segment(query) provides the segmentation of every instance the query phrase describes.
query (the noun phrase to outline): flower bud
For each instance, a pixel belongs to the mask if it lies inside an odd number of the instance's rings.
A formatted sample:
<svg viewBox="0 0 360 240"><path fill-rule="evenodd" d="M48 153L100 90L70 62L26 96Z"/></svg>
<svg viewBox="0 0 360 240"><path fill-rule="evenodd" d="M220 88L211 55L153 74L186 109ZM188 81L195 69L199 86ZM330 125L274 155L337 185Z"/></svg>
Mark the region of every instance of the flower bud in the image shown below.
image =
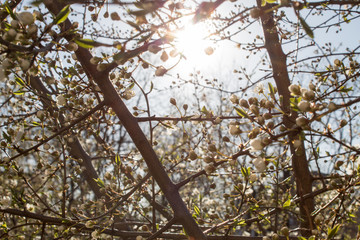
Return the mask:
<svg viewBox="0 0 360 240"><path fill-rule="evenodd" d="M148 47L148 51L155 54L159 52L161 49L162 48L155 44L150 44Z"/></svg>
<svg viewBox="0 0 360 240"><path fill-rule="evenodd" d="M211 152L216 152L217 150L216 146L213 144L209 144L208 146L208 150Z"/></svg>
<svg viewBox="0 0 360 240"><path fill-rule="evenodd" d="M252 104L251 106L250 104L250 110L254 115L258 116L259 114L259 109L256 105Z"/></svg>
<svg viewBox="0 0 360 240"><path fill-rule="evenodd" d="M257 138L256 139L252 139L250 142L250 145L252 149L253 150L257 151L258 150L263 150L264 146L265 147L262 142L261 139Z"/></svg>
<svg viewBox="0 0 360 240"><path fill-rule="evenodd" d="M298 107L300 111L305 112L309 111L311 109L310 107L310 103L307 101L300 101L300 103L298 103Z"/></svg>
<svg viewBox="0 0 360 240"><path fill-rule="evenodd" d="M204 157L203 161L206 163L210 163L214 162L214 158L210 156L205 156L207 157Z"/></svg>
<svg viewBox="0 0 360 240"><path fill-rule="evenodd" d="M301 94L301 90L300 86L295 84L291 84L288 88L291 93L292 94L296 96L302 95Z"/></svg>
<svg viewBox="0 0 360 240"><path fill-rule="evenodd" d="M119 21L120 19L120 17L117 12L113 12L110 14L110 18L114 21Z"/></svg>
<svg viewBox="0 0 360 240"><path fill-rule="evenodd" d="M343 118L340 122L340 127L343 127L347 125L347 121L344 119Z"/></svg>
<svg viewBox="0 0 360 240"><path fill-rule="evenodd" d="M233 93L230 97L230 101L235 104L238 104L239 102L239 98L234 94Z"/></svg>
<svg viewBox="0 0 360 240"><path fill-rule="evenodd" d="M235 136L241 134L242 132L239 127L238 125L230 125L229 130L229 132L230 134Z"/></svg>
<svg viewBox="0 0 360 240"><path fill-rule="evenodd" d="M257 19L261 16L260 15L261 12L259 8L254 8L250 10L250 14L251 18Z"/></svg>
<svg viewBox="0 0 360 240"><path fill-rule="evenodd" d="M301 127L306 126L308 123L308 119L307 119L304 117L300 117L296 118L296 125L300 126Z"/></svg>
<svg viewBox="0 0 360 240"><path fill-rule="evenodd" d="M174 98L170 98L170 103L175 106L177 105L176 100Z"/></svg>
<svg viewBox="0 0 360 240"><path fill-rule="evenodd" d="M252 163L253 163L255 167L258 172L264 172L266 168L266 166L265 159L259 156L253 160Z"/></svg>
<svg viewBox="0 0 360 240"><path fill-rule="evenodd" d="M67 50L72 51L76 51L78 49L78 45L74 42L70 42L65 46Z"/></svg>
<svg viewBox="0 0 360 240"><path fill-rule="evenodd" d="M315 97L315 92L311 90L307 90L303 92L302 95L302 96L304 100L308 100L310 101L314 99Z"/></svg>
<svg viewBox="0 0 360 240"><path fill-rule="evenodd" d="M29 25L35 22L33 21L35 20L33 14L29 12L21 12L19 13L18 13L17 17L20 22L24 25Z"/></svg>
<svg viewBox="0 0 360 240"><path fill-rule="evenodd" d="M168 59L169 58L166 52L167 51L163 51L161 56L160 59L164 62L166 62Z"/></svg>
<svg viewBox="0 0 360 240"><path fill-rule="evenodd" d="M335 111L337 109L337 105L335 103L331 102L328 104L328 109L331 111Z"/></svg>
<svg viewBox="0 0 360 240"><path fill-rule="evenodd" d="M243 99L241 99L240 102L240 106L244 107L245 108L249 108L249 105L247 100Z"/></svg>
<svg viewBox="0 0 360 240"><path fill-rule="evenodd" d="M189 153L189 158L192 160L196 160L198 157L194 150L191 150Z"/></svg>
<svg viewBox="0 0 360 240"><path fill-rule="evenodd" d="M159 68L158 66L155 72L155 76L163 76L167 71L163 66L159 66Z"/></svg>
<svg viewBox="0 0 360 240"><path fill-rule="evenodd" d="M208 47L204 50L207 55L212 55L214 51L215 50L211 47Z"/></svg>
<svg viewBox="0 0 360 240"><path fill-rule="evenodd" d="M205 168L205 172L208 174L210 174L216 170L215 166L212 164L208 164L210 165L206 165Z"/></svg>

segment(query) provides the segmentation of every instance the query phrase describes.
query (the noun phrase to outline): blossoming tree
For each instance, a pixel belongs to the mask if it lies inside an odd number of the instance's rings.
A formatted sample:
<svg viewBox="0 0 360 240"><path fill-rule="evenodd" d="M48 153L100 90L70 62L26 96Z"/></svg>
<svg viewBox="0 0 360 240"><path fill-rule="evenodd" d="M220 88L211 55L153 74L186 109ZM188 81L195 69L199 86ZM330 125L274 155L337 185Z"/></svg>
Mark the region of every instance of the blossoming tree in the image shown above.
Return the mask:
<svg viewBox="0 0 360 240"><path fill-rule="evenodd" d="M359 1L284 1L262 0L241 2L220 0L197 3L186 1L115 1L95 0L90 1L54 0L33 1L9 0L0 2L0 47L1 161L0 237L11 239L154 239L331 239L338 236L353 240L357 234L359 199L357 195L359 182L358 157L359 153L358 110L359 44L349 40L345 48L338 41L336 46L324 39L342 35L342 28L355 26L359 16ZM255 73L237 65L233 71L234 77L222 81L205 79L198 71L185 80L176 73L176 68L190 60L185 48L194 45L197 29L187 36L190 40L187 46L182 45L181 30L201 24L209 29L205 38L209 43L197 45L206 53L195 65L221 50L222 42L231 43L234 51L241 51L241 56L260 62L253 65ZM175 86L183 93L190 85L194 91L194 99L173 96ZM164 106L166 116L154 115ZM162 88L159 78L167 82L168 87ZM246 31L252 38L243 38Z"/></svg>

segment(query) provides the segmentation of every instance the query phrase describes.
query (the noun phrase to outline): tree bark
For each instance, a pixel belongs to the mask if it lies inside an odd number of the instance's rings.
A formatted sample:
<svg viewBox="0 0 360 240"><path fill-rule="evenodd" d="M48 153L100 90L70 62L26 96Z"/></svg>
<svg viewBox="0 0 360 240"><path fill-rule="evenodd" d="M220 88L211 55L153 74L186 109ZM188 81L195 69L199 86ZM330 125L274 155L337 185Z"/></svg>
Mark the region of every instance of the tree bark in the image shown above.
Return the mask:
<svg viewBox="0 0 360 240"><path fill-rule="evenodd" d="M79 49L75 52L78 60L85 71L88 77L93 79L100 88L107 105L111 107L129 134L145 161L151 174L154 178L164 194L174 212L174 217L178 222L182 224L189 238L199 240L206 239L206 237L195 221L181 197L176 186L170 179L152 147L139 125L135 117L133 116L124 103L109 79L109 72L105 71L101 72L97 70L95 66L90 63L92 56L90 52L86 49L79 47ZM61 2L50 0L45 0L44 4L53 14L57 15L64 6ZM63 25L63 29L69 29L71 26L70 20L66 20ZM64 37L70 42L74 36L72 35L68 35Z"/></svg>
<svg viewBox="0 0 360 240"><path fill-rule="evenodd" d="M261 11L261 15L260 17L265 40L265 47L269 55L273 70L273 75L279 94L282 99L281 105L284 112L283 121L284 125L288 128L293 128L298 114L290 109L290 92L288 88L290 85L290 81L286 62L287 58L282 49L278 34L277 27L275 22L273 13L269 4L261 8L261 1L257 0L257 4ZM313 179L309 169L308 163L303 140L300 147L300 151L296 150L293 144L294 140L299 139L299 132L294 131L293 133L288 136L288 139L290 147L290 151L292 158L292 167L294 174L296 185L296 193L300 198L304 195L312 192L312 185ZM300 226L303 230L300 232L305 236L310 236L313 228L313 221L311 214L314 209L314 198L308 198L299 202L301 222Z"/></svg>

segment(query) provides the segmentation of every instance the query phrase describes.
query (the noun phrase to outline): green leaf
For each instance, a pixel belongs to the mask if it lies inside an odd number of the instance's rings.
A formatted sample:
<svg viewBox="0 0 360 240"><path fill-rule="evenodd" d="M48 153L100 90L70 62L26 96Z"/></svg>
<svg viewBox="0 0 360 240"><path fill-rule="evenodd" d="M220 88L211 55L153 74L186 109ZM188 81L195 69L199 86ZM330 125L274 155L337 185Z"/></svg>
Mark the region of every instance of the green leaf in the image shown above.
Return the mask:
<svg viewBox="0 0 360 240"><path fill-rule="evenodd" d="M267 3L274 3L278 0L266 0Z"/></svg>
<svg viewBox="0 0 360 240"><path fill-rule="evenodd" d="M32 124L34 126L40 126L41 124L35 121L33 121Z"/></svg>
<svg viewBox="0 0 360 240"><path fill-rule="evenodd" d="M241 169L242 175L246 178L250 175L251 171L250 167L247 168L243 167Z"/></svg>
<svg viewBox="0 0 360 240"><path fill-rule="evenodd" d="M338 224L333 227L335 228L328 228L328 235L327 239L332 239L337 233L340 227L340 224Z"/></svg>
<svg viewBox="0 0 360 240"><path fill-rule="evenodd" d="M65 6L61 11L60 11L56 17L53 22L53 24L59 24L65 21L70 13L71 12L70 9L70 5Z"/></svg>
<svg viewBox="0 0 360 240"><path fill-rule="evenodd" d="M299 236L298 239L301 240L308 240L304 237Z"/></svg>
<svg viewBox="0 0 360 240"><path fill-rule="evenodd" d="M99 179L101 178L95 179L94 177L94 181L99 185L97 186L104 187L105 187L105 185L103 181L104 180Z"/></svg>
<svg viewBox="0 0 360 240"><path fill-rule="evenodd" d="M269 82L268 85L271 97L272 96L276 95L275 94L275 90L272 84Z"/></svg>
<svg viewBox="0 0 360 240"><path fill-rule="evenodd" d="M121 158L119 154L116 154L115 158L115 162L116 164L121 165Z"/></svg>
<svg viewBox="0 0 360 240"><path fill-rule="evenodd" d="M282 207L285 208L289 208L291 204L291 199L288 199L283 205Z"/></svg>
<svg viewBox="0 0 360 240"><path fill-rule="evenodd" d="M67 5L62 9L61 10L56 17L53 22L53 24L59 24L65 21L69 15L71 11L70 10L70 5Z"/></svg>
<svg viewBox="0 0 360 240"><path fill-rule="evenodd" d="M96 44L94 40L88 39L78 39L74 41L79 45L77 46L79 46L83 48L89 49L94 47Z"/></svg>
<svg viewBox="0 0 360 240"><path fill-rule="evenodd" d="M310 27L302 17L299 17L300 22L306 33L310 38L314 38L314 34Z"/></svg>
<svg viewBox="0 0 360 240"><path fill-rule="evenodd" d="M194 206L194 210L198 217L199 216L200 216L201 211L200 210L195 204Z"/></svg>
<svg viewBox="0 0 360 240"><path fill-rule="evenodd" d="M17 84L21 86L22 87L24 87L26 85L23 79L22 79L18 77L15 78Z"/></svg>
<svg viewBox="0 0 360 240"><path fill-rule="evenodd" d="M241 117L245 118L249 118L248 114L242 109L235 107L234 108L237 114Z"/></svg>
<svg viewBox="0 0 360 240"><path fill-rule="evenodd" d="M16 20L17 18L13 11L12 10L9 6L8 3L5 3L4 5L6 12L10 15L12 19Z"/></svg>
<svg viewBox="0 0 360 240"><path fill-rule="evenodd" d="M339 88L339 91L345 93L349 92L353 90L353 87L347 88L344 86L343 86Z"/></svg>
<svg viewBox="0 0 360 240"><path fill-rule="evenodd" d="M15 95L23 95L26 91L19 90L12 93Z"/></svg>
<svg viewBox="0 0 360 240"><path fill-rule="evenodd" d="M267 1L265 0L261 0L261 6L265 6Z"/></svg>
<svg viewBox="0 0 360 240"><path fill-rule="evenodd" d="M7 133L3 132L3 136L5 140L6 139L8 143L11 143L11 138Z"/></svg>

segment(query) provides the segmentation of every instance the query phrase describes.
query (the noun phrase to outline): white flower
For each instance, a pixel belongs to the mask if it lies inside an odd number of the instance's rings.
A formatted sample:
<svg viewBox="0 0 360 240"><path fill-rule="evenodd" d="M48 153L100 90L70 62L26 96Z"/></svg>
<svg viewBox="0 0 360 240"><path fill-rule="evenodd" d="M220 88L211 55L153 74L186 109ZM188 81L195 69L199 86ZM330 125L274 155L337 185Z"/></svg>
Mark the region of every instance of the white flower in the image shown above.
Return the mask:
<svg viewBox="0 0 360 240"><path fill-rule="evenodd" d="M239 102L239 98L234 94L233 93L230 97L230 101L235 104L238 104Z"/></svg>
<svg viewBox="0 0 360 240"><path fill-rule="evenodd" d="M28 26L27 31L29 35L32 35L37 33L38 29L38 28L35 24L31 24L33 25Z"/></svg>
<svg viewBox="0 0 360 240"><path fill-rule="evenodd" d="M9 68L11 65L11 60L7 58L5 58L2 62L2 67L5 69Z"/></svg>
<svg viewBox="0 0 360 240"><path fill-rule="evenodd" d="M136 240L142 240L143 239L142 236L140 236L140 235L136 237Z"/></svg>
<svg viewBox="0 0 360 240"><path fill-rule="evenodd" d="M301 90L299 85L293 84L288 87L288 88L290 92L294 95L299 95L301 94Z"/></svg>
<svg viewBox="0 0 360 240"><path fill-rule="evenodd" d="M96 230L92 232L91 235L93 239L98 239L100 237L100 233L99 230Z"/></svg>
<svg viewBox="0 0 360 240"><path fill-rule="evenodd" d="M253 173L249 176L249 180L252 182L255 182L257 179L257 175Z"/></svg>
<svg viewBox="0 0 360 240"><path fill-rule="evenodd" d="M305 112L310 110L310 103L307 101L300 101L298 105L298 108L301 110L299 111Z"/></svg>
<svg viewBox="0 0 360 240"><path fill-rule="evenodd" d="M335 111L337 109L337 105L335 103L331 102L328 104L328 109L331 111Z"/></svg>
<svg viewBox="0 0 360 240"><path fill-rule="evenodd" d="M3 196L1 200L1 202L0 202L4 209L5 208L6 208L10 206L11 202L11 198L8 196Z"/></svg>
<svg viewBox="0 0 360 240"><path fill-rule="evenodd" d="M125 100L128 100L135 96L135 92L132 90L127 89L127 91L126 89L122 96Z"/></svg>
<svg viewBox="0 0 360 240"><path fill-rule="evenodd" d="M64 106L66 104L66 100L64 96L63 95L59 95L59 97L58 95L56 99L57 105Z"/></svg>
<svg viewBox="0 0 360 240"><path fill-rule="evenodd" d="M24 134L24 129L22 126L19 130L18 128L18 131L15 137L14 142L15 143L19 142L22 138Z"/></svg>
<svg viewBox="0 0 360 240"><path fill-rule="evenodd" d="M37 110L36 116L40 119L41 119L45 116L45 112L41 110L39 110L38 112Z"/></svg>
<svg viewBox="0 0 360 240"><path fill-rule="evenodd" d="M33 23L34 23L34 17L32 13L28 12L22 12L18 14L17 17L20 22L25 25L29 25Z"/></svg>
<svg viewBox="0 0 360 240"><path fill-rule="evenodd" d="M229 129L229 133L232 135L236 135L234 136L241 134L241 131L237 125L230 125Z"/></svg>
<svg viewBox="0 0 360 240"><path fill-rule="evenodd" d="M300 117L296 118L296 125L300 126L300 127L304 126L308 123L308 119L307 119L304 117Z"/></svg>
<svg viewBox="0 0 360 240"><path fill-rule="evenodd" d="M5 71L1 65L0 66L0 82L5 82L6 78Z"/></svg>
<svg viewBox="0 0 360 240"><path fill-rule="evenodd" d="M20 62L20 66L23 71L27 71L29 69L30 65L31 64L29 60L21 60Z"/></svg>
<svg viewBox="0 0 360 240"><path fill-rule="evenodd" d="M259 156L257 158L252 161L252 162L257 170L259 172L263 172L266 168L265 159Z"/></svg>
<svg viewBox="0 0 360 240"><path fill-rule="evenodd" d="M216 170L215 166L213 164L209 164L205 166L205 172L208 174L210 174Z"/></svg>
<svg viewBox="0 0 360 240"><path fill-rule="evenodd" d="M302 142L301 140L294 140L293 145L295 148L299 148L301 146Z"/></svg>
<svg viewBox="0 0 360 240"><path fill-rule="evenodd" d="M264 92L264 85L262 83L258 83L260 84L257 84L254 90L255 93L260 94Z"/></svg>
<svg viewBox="0 0 360 240"><path fill-rule="evenodd" d="M304 90L306 91L302 92L302 96L304 100L313 100L315 97L315 92L311 90Z"/></svg>
<svg viewBox="0 0 360 240"><path fill-rule="evenodd" d="M250 145L253 150L263 150L264 146L261 139L257 138L255 139L254 139L250 141Z"/></svg>

